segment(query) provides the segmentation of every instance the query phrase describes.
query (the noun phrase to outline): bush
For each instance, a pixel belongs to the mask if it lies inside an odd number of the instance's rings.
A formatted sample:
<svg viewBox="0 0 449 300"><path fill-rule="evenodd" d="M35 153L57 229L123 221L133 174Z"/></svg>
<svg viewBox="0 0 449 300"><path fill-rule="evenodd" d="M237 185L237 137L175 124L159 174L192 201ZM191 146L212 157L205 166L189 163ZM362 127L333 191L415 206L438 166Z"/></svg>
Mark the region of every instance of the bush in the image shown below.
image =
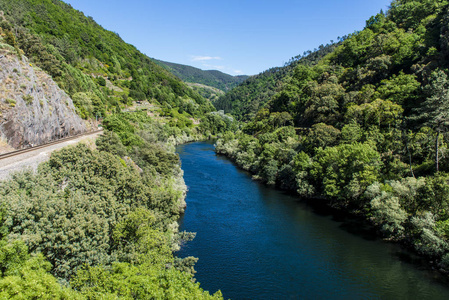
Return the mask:
<svg viewBox="0 0 449 300"><path fill-rule="evenodd" d="M399 198L388 192L377 182L367 188L365 195L368 199L371 199L370 204L371 213L372 215L371 220L382 229L382 230L388 237L399 238L403 235L405 228L403 226L408 217L406 211L401 207Z"/></svg>
<svg viewBox="0 0 449 300"><path fill-rule="evenodd" d="M449 246L447 242L435 229L435 218L433 214L429 212L426 212L421 215L417 216L411 218L411 223L413 227L414 236L413 240L413 244L415 248L419 253L432 257L436 257L440 256L449 250Z"/></svg>
<svg viewBox="0 0 449 300"><path fill-rule="evenodd" d="M311 174L319 184L324 195L338 199L342 205L347 205L348 201L357 199L365 192L366 188L379 178L380 156L378 152L368 144L354 143L356 144L342 144L335 147L329 147L324 149L318 148L311 171Z"/></svg>

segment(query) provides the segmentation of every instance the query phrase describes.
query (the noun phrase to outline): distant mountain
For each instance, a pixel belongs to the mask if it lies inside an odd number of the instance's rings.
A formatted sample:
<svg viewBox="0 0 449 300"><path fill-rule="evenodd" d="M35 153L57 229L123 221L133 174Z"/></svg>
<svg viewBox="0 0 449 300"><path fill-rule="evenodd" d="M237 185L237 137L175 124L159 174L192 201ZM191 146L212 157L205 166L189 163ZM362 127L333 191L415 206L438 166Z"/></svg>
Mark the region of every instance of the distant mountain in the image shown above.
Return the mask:
<svg viewBox="0 0 449 300"><path fill-rule="evenodd" d="M192 83L196 83L212 87L226 92L237 86L249 77L245 75L235 76L230 75L217 70L203 70L190 66L168 62L158 60L154 60L156 63L170 71L173 74L185 82Z"/></svg>

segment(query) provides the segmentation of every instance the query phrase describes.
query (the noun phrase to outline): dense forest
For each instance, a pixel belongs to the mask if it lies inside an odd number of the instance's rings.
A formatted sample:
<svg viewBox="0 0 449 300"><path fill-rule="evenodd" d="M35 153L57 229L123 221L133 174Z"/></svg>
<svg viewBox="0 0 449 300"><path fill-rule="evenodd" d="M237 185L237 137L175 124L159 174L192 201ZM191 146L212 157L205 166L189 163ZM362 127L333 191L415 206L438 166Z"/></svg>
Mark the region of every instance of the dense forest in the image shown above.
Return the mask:
<svg viewBox="0 0 449 300"><path fill-rule="evenodd" d="M262 108L277 92L281 90L282 86L293 73L298 64L306 65L310 66L315 64L327 54L333 51L338 44L331 42L331 44L321 45L314 51L307 51L300 55L292 58L282 67L274 67L255 76L251 76L241 84L213 102L214 106L219 110L223 110L227 113L230 113L238 119L244 121L249 121L254 117L258 110Z"/></svg>
<svg viewBox="0 0 449 300"><path fill-rule="evenodd" d="M195 258L189 257L183 259L175 258L172 253L184 241L191 239L194 234L178 231L177 218L183 212L186 189L179 164L179 158L174 152L174 144L200 138L196 130L184 130L156 122L144 111L132 113L111 114L104 121L106 132L96 141L96 145L80 145L65 148L52 154L49 161L40 165L36 175L31 170L14 174L10 180L0 182L1 209L0 214L1 227L0 238L0 298L25 299L221 299L221 293L212 296L202 290L193 279Z"/></svg>
<svg viewBox="0 0 449 300"><path fill-rule="evenodd" d="M439 269L449 271L449 166L447 145L449 118L449 81L448 77L449 39L449 6L446 0L394 0L387 12L381 12L367 20L365 28L342 39L320 55L316 52L311 63L301 63L302 58L283 68L273 69L248 80L218 101L217 107L230 111L238 118L249 120L236 132L227 132L217 141L216 151L232 158L240 167L253 173L255 178L271 185L295 192L302 197L326 202L333 207L363 216L375 225L386 239L400 242L426 257Z"/></svg>

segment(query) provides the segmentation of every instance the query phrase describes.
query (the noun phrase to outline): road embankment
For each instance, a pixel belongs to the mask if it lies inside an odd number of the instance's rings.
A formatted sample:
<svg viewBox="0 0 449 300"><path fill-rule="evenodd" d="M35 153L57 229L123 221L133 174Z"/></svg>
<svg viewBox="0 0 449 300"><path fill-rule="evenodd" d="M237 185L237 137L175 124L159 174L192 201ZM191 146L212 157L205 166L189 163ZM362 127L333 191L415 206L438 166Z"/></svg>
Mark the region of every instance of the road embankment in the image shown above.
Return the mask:
<svg viewBox="0 0 449 300"><path fill-rule="evenodd" d="M102 131L98 131L93 133L84 135L73 139L66 139L61 141L57 143L52 143L46 146L29 149L25 152L20 152L10 156L0 159L0 180L8 179L11 173L27 169L36 170L39 164L48 160L52 152L60 149L67 146L76 144L81 142L88 143L94 143L95 139L102 133Z"/></svg>

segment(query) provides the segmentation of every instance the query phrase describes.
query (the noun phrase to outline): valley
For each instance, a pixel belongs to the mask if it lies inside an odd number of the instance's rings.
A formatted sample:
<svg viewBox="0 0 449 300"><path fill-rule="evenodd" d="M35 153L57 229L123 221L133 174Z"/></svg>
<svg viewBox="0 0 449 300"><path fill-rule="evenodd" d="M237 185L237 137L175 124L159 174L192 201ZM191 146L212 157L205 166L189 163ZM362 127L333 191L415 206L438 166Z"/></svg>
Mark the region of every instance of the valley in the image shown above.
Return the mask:
<svg viewBox="0 0 449 300"><path fill-rule="evenodd" d="M150 42L151 47L141 50L75 7L76 1L44 0L0 0L0 152L39 146L95 130L100 122L105 130L82 141L75 140L0 160L0 299L183 299L346 298L446 299L448 294L449 254L449 75L449 2L445 0L392 0L387 8L365 19L361 28L294 57L282 64L250 76L243 75L246 63L266 63L259 54L267 52L277 55L297 41L294 20L325 20L311 9L267 3L249 7L242 2L232 12L223 7L213 14L192 18L195 13L208 11L216 3L197 8L178 3L159 15L155 12L166 3L131 3L114 19L124 32L139 32L138 41ZM183 64L149 57L146 53L161 46L167 58L180 50L184 56ZM336 27L343 21L331 24L316 22L304 28L313 33L321 26ZM203 49L215 49L213 53L187 52L203 38ZM99 1L88 5L104 18L106 10ZM175 47L168 47L181 25L184 30ZM144 27L133 22L159 21L157 26ZM137 9L141 4L148 8L144 17ZM345 21L358 14L346 10ZM250 53L243 51L249 44L255 47ZM134 8L133 18L123 13ZM230 24L229 15L240 21ZM299 15L307 11L311 19ZM220 40L226 43L218 50Z"/></svg>

